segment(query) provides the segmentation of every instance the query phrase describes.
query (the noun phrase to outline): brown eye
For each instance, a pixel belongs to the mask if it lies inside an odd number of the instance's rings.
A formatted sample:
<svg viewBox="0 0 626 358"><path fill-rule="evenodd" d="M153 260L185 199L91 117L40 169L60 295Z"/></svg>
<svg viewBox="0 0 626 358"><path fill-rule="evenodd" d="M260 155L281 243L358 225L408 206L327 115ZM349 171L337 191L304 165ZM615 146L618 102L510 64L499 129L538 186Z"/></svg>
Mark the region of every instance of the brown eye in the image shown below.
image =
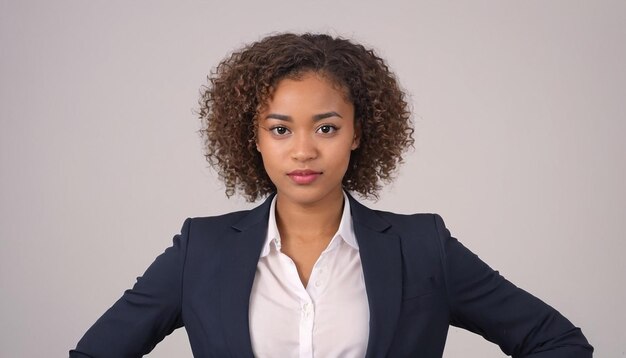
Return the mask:
<svg viewBox="0 0 626 358"><path fill-rule="evenodd" d="M324 134L330 134L336 131L338 129L334 126L330 125L324 125L320 127L319 127L318 131Z"/></svg>
<svg viewBox="0 0 626 358"><path fill-rule="evenodd" d="M288 133L288 129L286 127L278 126L270 129L270 130L273 134L281 136L286 134Z"/></svg>

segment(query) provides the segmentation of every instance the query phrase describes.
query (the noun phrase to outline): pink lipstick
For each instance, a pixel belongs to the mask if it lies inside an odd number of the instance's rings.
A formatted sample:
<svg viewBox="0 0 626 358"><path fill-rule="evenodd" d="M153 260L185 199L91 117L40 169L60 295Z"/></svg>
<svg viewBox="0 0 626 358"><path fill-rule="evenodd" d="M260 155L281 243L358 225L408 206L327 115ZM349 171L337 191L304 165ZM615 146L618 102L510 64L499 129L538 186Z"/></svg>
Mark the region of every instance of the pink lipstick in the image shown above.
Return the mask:
<svg viewBox="0 0 626 358"><path fill-rule="evenodd" d="M322 173L311 170L295 170L287 174L295 183L303 185L305 184L309 184L316 180Z"/></svg>

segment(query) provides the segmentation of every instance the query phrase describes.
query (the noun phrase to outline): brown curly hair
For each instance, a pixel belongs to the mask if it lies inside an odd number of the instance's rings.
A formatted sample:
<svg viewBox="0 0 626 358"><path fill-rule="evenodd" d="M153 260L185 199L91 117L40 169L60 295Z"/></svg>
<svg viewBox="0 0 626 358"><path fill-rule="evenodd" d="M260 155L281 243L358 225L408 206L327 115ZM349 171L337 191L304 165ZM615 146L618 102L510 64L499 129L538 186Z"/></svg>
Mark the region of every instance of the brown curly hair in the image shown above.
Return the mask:
<svg viewBox="0 0 626 358"><path fill-rule="evenodd" d="M278 82L285 78L297 79L309 71L319 73L344 89L349 101L354 105L356 126L360 132L360 145L351 155L349 166L343 180L344 189L359 193L363 197L377 198L382 182L390 182L397 166L402 160L402 155L414 142L408 105L395 77L386 64L373 50L343 38L334 38L325 34L300 34L285 33L266 37L233 53L216 67L208 77L208 85L201 88L199 115L204 127L200 131L205 141L205 157L225 183L228 198L240 190L248 201L254 201L275 191L275 187L265 171L260 153L256 150L257 117L271 96Z"/></svg>

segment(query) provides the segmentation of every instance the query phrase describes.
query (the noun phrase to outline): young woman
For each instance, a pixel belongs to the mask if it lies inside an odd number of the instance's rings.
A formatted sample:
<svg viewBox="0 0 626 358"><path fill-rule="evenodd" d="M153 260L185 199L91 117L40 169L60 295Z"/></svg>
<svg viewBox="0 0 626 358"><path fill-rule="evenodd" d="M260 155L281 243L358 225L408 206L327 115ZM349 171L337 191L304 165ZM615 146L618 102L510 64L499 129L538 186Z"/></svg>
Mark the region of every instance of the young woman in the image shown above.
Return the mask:
<svg viewBox="0 0 626 358"><path fill-rule="evenodd" d="M235 52L217 67L202 95L200 115L205 125L206 157L224 180L228 197L240 191L250 202L267 196L263 204L252 210L211 217L187 219L173 243L99 320L89 330L69 355L73 357L132 357L145 355L171 331L185 325L195 357L441 357L450 324L472 331L499 345L506 354L521 357L591 357L593 349L579 330L554 309L504 279L451 236L440 217L432 214L401 215L368 209L353 198L349 192L375 198L382 184L390 180L406 149L413 144L410 116L403 94L385 62L371 50L347 40L323 35L273 35Z"/></svg>

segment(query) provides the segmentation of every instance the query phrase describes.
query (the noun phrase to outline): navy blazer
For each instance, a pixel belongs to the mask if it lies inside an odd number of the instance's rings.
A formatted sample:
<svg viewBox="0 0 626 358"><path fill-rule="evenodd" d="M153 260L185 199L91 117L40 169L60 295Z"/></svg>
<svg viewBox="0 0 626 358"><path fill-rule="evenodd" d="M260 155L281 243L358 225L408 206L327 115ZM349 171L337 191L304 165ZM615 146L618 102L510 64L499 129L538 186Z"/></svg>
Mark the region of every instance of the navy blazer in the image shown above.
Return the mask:
<svg viewBox="0 0 626 358"><path fill-rule="evenodd" d="M349 196L355 233L359 245L370 312L370 328L366 357L442 357L449 324L472 331L499 345L503 352L514 357L591 357L593 351L581 331L554 309L506 280L451 236L439 215L427 214L402 215L368 209ZM157 258L144 274L85 334L69 357L139 357L150 352L163 338L177 328L186 327L194 357L253 357L248 322L249 299L257 265L266 235L271 197L253 210L230 213L222 216L187 219L184 223L180 235L174 236L173 245Z"/></svg>

